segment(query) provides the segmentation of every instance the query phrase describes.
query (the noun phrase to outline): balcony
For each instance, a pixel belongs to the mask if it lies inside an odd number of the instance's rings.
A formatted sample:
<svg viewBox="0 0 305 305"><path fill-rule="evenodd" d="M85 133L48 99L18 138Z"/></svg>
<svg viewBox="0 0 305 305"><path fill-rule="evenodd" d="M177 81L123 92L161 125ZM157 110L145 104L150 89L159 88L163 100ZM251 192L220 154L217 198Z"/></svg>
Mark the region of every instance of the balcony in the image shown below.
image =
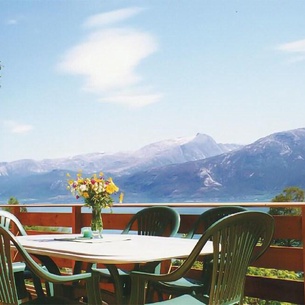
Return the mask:
<svg viewBox="0 0 305 305"><path fill-rule="evenodd" d="M90 225L90 221L91 215L85 211L81 204L36 204L34 205L25 205L11 206L11 212L16 215L24 226L36 226L50 228L65 228L73 233L79 233L82 227ZM299 304L305 304L305 290L304 277L300 280L282 279L248 275L246 283L245 296L269 300ZM270 207L300 207L302 211L302 216L275 216L275 239L291 239L300 240L302 245L304 245L305 237L304 233L305 229L305 203L281 203L271 203L239 203L237 204L252 209L258 209L268 211ZM280 270L296 271L304 275L305 265L305 253L303 247L271 246L268 250L253 266L263 268L270 268ZM115 204L114 209L112 213L107 212L103 214L104 229L122 230L136 209L142 208L150 205L148 204L127 204ZM181 224L179 232L184 233L188 231L195 219L197 214L201 214L204 209L214 207L221 205L229 205L229 203L193 203L166 204L172 207L178 209L181 215ZM62 267L73 268L73 262L65 260L56 260L57 264ZM28 234L34 234L41 233L36 230L27 230ZM21 212L19 207L26 207L29 212ZM31 211L34 206L36 210L45 210L46 212ZM0 208L9 207L6 205L0 205ZM192 208L192 212L187 212ZM194 274L196 277L196 272L194 269Z"/></svg>

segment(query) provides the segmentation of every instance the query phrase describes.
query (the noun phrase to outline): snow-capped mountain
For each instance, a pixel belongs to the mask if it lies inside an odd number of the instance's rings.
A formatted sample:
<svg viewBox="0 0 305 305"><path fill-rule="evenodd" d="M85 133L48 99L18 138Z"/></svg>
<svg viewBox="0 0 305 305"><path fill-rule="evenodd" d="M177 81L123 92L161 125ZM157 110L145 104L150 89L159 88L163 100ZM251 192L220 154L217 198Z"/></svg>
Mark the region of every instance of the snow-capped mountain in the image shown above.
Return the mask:
<svg viewBox="0 0 305 305"><path fill-rule="evenodd" d="M39 161L25 160L0 164L0 200L7 201L12 195L24 203L34 200L40 202L66 202L73 201L73 197L66 189L66 172L75 172L80 168L87 173L103 171L112 176L115 182L125 194L124 202L195 202L218 201L237 202L258 200L263 201L268 201L287 187L294 186L305 189L305 128L299 129L276 133L260 139L251 144L245 146L217 144L211 137L200 134L188 139L177 139L159 142L148 145L134 152L123 152L115 154L93 154L76 156L72 158Z"/></svg>
<svg viewBox="0 0 305 305"><path fill-rule="evenodd" d="M218 144L209 136L202 134L198 134L194 137L190 138L184 138L172 139L153 143L133 152L120 152L112 154L100 153L94 153L82 155L78 155L70 158L46 159L41 161L29 160L20 160L12 162L0 163L0 176L10 176L14 175L23 176L27 176L36 173L47 173L53 170L63 170L76 171L80 169L89 173L103 171L118 175L124 175L133 173L147 169L175 163L182 163L201 159L217 155L241 147L240 145L230 144Z"/></svg>
<svg viewBox="0 0 305 305"><path fill-rule="evenodd" d="M227 153L204 159L178 164L174 164L150 170L127 177L123 177L118 181L123 189L128 186L128 191L132 196L132 201L140 201L145 197L147 201L158 202L171 201L175 202L200 201L237 201L270 200L276 194L280 193L285 187L294 186L305 188L305 128L276 133L259 140L238 150L231 151Z"/></svg>

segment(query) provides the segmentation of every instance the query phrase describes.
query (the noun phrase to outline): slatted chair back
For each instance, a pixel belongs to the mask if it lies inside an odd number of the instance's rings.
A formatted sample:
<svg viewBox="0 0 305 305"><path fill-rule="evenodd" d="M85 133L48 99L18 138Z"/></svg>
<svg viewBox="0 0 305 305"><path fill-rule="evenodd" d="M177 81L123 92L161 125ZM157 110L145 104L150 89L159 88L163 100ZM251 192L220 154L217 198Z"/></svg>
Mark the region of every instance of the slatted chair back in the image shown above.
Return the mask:
<svg viewBox="0 0 305 305"><path fill-rule="evenodd" d="M250 263L255 260L263 254L269 246L271 242L274 230L274 221L272 217L266 213L256 212L244 212L229 216L222 222L220 221L214 230L212 229L210 234L212 238L214 251L213 256L213 269L211 285L209 296L209 304L233 304L237 302L241 303L243 299L244 288L247 270ZM256 252L256 245L261 243L260 249Z"/></svg>
<svg viewBox="0 0 305 305"><path fill-rule="evenodd" d="M19 235L23 235L21 236L27 235L27 234L24 228L17 217L11 213L7 211L3 210L0 210L0 225L13 232L16 236Z"/></svg>
<svg viewBox="0 0 305 305"><path fill-rule="evenodd" d="M186 235L186 238L193 238L196 233L200 233L201 234L213 224L220 219L226 216L236 213L244 211L248 210L247 209L239 206L219 206L221 207L217 207L209 209L205 211L200 215L198 217L191 228Z"/></svg>
<svg viewBox="0 0 305 305"><path fill-rule="evenodd" d="M0 304L11 305L18 305L18 296L16 287L15 283L13 265L11 253L11 247L10 240L1 234L0 235ZM0 225L0 231L4 230Z"/></svg>
<svg viewBox="0 0 305 305"><path fill-rule="evenodd" d="M163 236L172 236L176 235L179 229L180 223L180 215L176 210L166 206L155 206L151 207L145 208L138 212L132 217L123 231L122 234L126 234L133 230L137 231L138 235Z"/></svg>

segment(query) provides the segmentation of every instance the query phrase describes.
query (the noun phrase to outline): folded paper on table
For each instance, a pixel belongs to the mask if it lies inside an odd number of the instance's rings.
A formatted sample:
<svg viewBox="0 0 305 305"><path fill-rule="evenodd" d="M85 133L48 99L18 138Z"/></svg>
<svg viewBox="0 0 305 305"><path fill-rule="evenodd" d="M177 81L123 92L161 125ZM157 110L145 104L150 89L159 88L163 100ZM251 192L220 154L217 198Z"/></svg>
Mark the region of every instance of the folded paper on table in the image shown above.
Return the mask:
<svg viewBox="0 0 305 305"><path fill-rule="evenodd" d="M56 238L53 240L58 241L70 241L74 242L93 243L109 243L119 241L128 241L132 239L124 237L118 238L110 238L112 239L104 238L99 238L93 239L95 238L79 237L64 237L62 238Z"/></svg>

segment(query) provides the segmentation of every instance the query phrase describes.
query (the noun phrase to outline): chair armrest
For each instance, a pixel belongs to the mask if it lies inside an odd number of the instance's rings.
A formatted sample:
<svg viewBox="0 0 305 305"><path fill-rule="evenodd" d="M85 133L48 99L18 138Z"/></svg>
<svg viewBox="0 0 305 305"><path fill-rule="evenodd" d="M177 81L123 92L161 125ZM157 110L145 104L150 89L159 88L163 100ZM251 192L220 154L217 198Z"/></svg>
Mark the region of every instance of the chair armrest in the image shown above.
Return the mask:
<svg viewBox="0 0 305 305"><path fill-rule="evenodd" d="M144 305L146 300L146 291L147 283L151 281L160 281L164 279L164 277L168 278L168 276L166 275L155 274L137 271L133 271L130 273L131 281L131 292L130 297L129 304L133 304Z"/></svg>
<svg viewBox="0 0 305 305"><path fill-rule="evenodd" d="M76 281L89 279L91 277L91 273L84 273L72 275L58 275L50 273L44 270L43 274L41 277L47 281L49 282L56 283L61 283L72 282Z"/></svg>
<svg viewBox="0 0 305 305"><path fill-rule="evenodd" d="M149 273L138 271L133 271L130 273L131 281L131 288L130 303L128 304L136 304L140 305L145 304L146 296L146 288L148 283L149 285L149 282L157 282L161 281L168 282L174 281L180 278L181 278L181 271L180 273L178 269L168 274L157 274Z"/></svg>

